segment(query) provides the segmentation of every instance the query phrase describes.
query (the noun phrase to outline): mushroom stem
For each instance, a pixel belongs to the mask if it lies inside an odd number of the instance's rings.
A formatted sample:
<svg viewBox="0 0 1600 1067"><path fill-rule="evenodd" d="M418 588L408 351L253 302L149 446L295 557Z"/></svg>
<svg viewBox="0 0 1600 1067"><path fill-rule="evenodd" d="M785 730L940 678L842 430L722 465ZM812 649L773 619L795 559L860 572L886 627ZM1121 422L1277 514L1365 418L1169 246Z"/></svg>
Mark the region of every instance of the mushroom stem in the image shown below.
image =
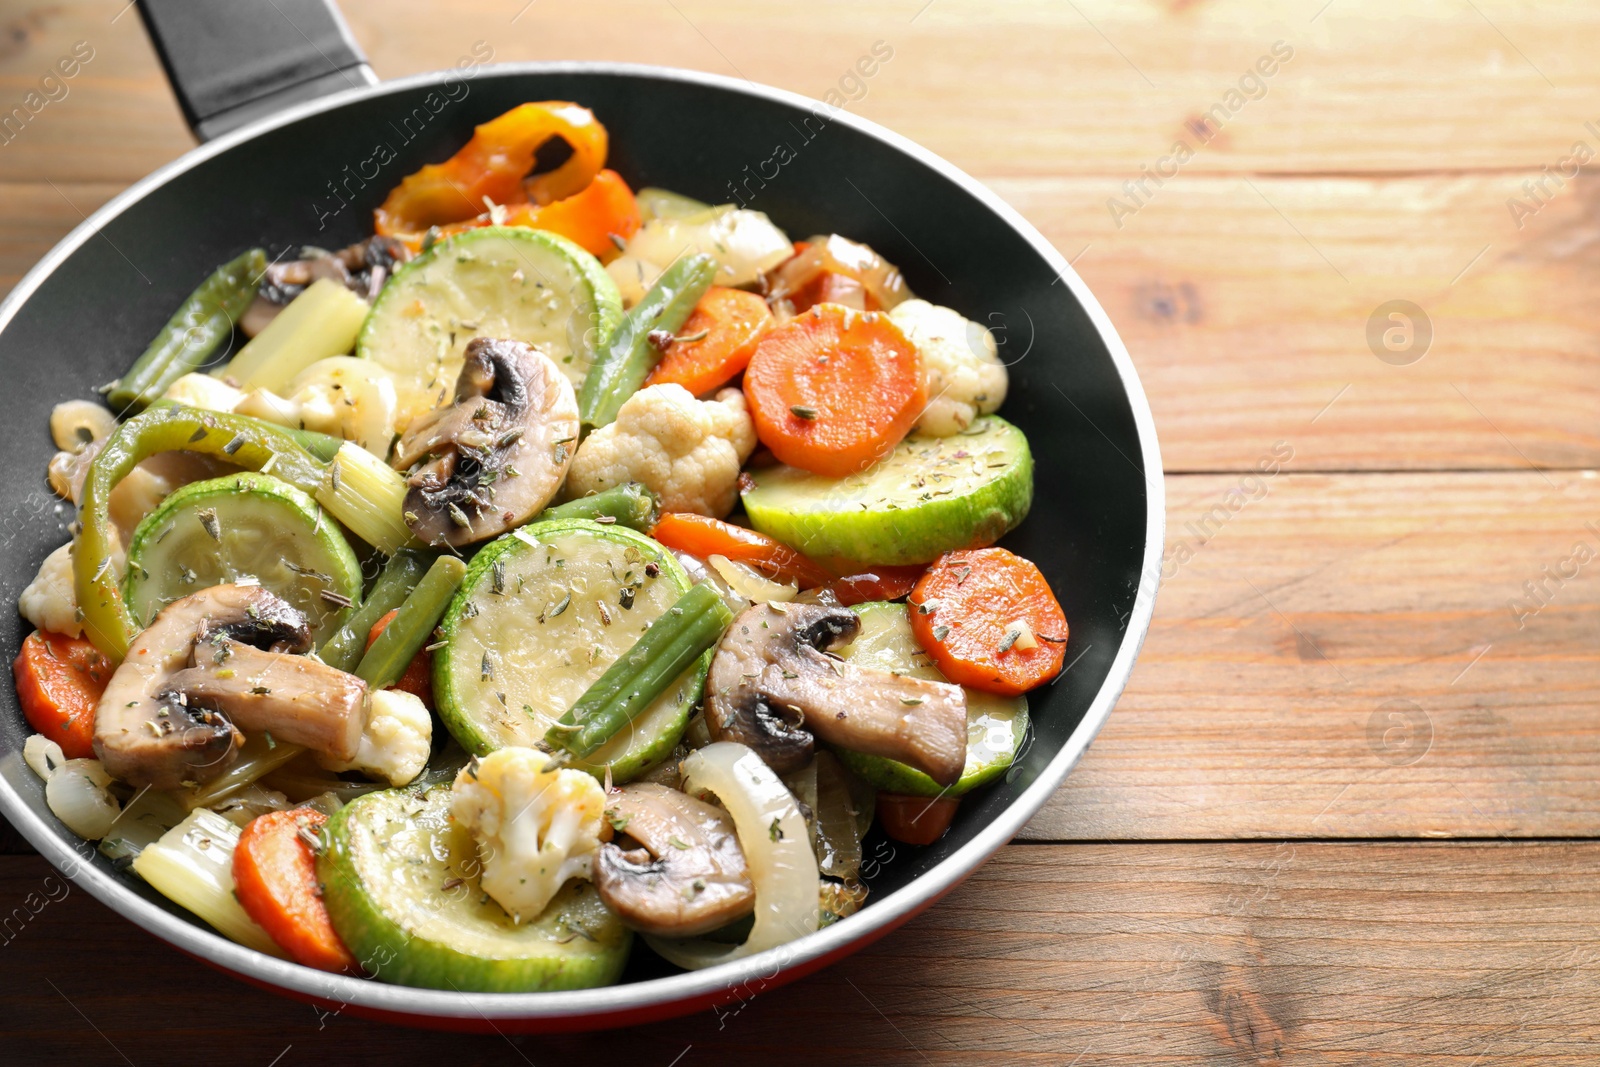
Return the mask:
<svg viewBox="0 0 1600 1067"><path fill-rule="evenodd" d="M707 722L714 740L734 740L754 748L779 775L795 771L809 760L813 735L836 746L904 762L945 786L955 784L964 769L967 733L965 692L957 685L913 678L850 664L823 651L849 643L860 628L855 612L837 605L772 603L750 607L735 620L714 659L708 681Z"/></svg>
<svg viewBox="0 0 1600 1067"><path fill-rule="evenodd" d="M276 652L301 652L311 647L310 629L304 615L275 595L258 586L219 585L167 604L134 640L96 705L94 747L108 773L130 785L165 790L207 782L221 774L236 757L244 738L226 715L201 703L191 703L171 682L194 665L197 645L212 649L205 657L212 660L221 648L242 643Z"/></svg>
<svg viewBox="0 0 1600 1067"><path fill-rule="evenodd" d="M262 650L225 638L212 643L212 650L196 654L196 665L174 673L157 696L166 700L174 697L191 708L205 708L223 714L237 726L251 732L266 732L279 741L297 744L345 761L355 758L365 724L367 687L360 678L304 656Z"/></svg>

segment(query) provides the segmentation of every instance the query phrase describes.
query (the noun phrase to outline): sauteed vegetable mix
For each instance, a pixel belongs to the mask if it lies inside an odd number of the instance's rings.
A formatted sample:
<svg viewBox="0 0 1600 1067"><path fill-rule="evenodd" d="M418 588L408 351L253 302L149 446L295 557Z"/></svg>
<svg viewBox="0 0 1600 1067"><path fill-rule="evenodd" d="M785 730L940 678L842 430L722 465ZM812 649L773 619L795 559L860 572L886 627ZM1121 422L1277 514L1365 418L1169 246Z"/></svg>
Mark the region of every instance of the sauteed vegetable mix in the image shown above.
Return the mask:
<svg viewBox="0 0 1600 1067"><path fill-rule="evenodd" d="M1035 565L993 544L1026 517L1034 489L1029 441L999 414L1008 378L991 333L956 310L917 299L893 264L844 234L792 239L763 213L630 185L608 168L606 129L577 103L526 103L481 126L460 153L406 177L375 212L374 235L346 249L244 250L204 280L104 399L65 401L51 415L50 487L79 508L72 541L49 555L19 603L33 627L13 665L19 701L34 731L24 748L54 814L118 865L241 944L312 967L427 987L496 991L571 989L618 981L636 936L683 968L703 967L793 941L863 906L862 840L872 827L913 846L939 839L963 795L1006 773L1028 733L1027 693L1061 671L1069 632L1062 606ZM571 152L556 169L534 174L538 150L559 139Z"/></svg>

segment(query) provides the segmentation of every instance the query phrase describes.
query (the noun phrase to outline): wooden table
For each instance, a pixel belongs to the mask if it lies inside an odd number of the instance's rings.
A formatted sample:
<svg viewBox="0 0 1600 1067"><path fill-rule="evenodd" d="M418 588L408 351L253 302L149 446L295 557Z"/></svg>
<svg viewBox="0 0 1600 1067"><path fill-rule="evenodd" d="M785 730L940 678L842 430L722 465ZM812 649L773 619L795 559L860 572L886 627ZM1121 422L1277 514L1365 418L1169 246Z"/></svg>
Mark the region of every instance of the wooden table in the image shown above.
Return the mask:
<svg viewBox="0 0 1600 1067"><path fill-rule="evenodd" d="M818 0L797 4L696 0L346 1L350 24L383 77L442 67L487 40L498 60L588 58L668 63L759 79L818 97L842 86L856 111L909 135L988 182L1071 257L1123 333L1152 399L1168 473L1170 558L1153 628L1127 694L1081 767L1017 842L910 927L827 972L728 1011L610 1036L504 1039L417 1034L330 1016L219 979L74 891L0 947L0 1059L11 1062L311 1064L327 1062L572 1063L699 1064L805 1061L835 1064L1574 1063L1600 1060L1600 902L1590 874L1600 861L1600 561L1600 320L1600 184L1573 156L1600 154L1600 8L1503 0L1161 0ZM134 15L119 0L7 5L0 15L0 111L11 107L79 39L95 51L68 93L0 149L0 275L10 284L84 213L191 145ZM15 841L0 860L0 912L46 884L49 868ZM848 71L879 40L894 56L859 89ZM1386 318L1392 300L1414 304L1408 320Z"/></svg>

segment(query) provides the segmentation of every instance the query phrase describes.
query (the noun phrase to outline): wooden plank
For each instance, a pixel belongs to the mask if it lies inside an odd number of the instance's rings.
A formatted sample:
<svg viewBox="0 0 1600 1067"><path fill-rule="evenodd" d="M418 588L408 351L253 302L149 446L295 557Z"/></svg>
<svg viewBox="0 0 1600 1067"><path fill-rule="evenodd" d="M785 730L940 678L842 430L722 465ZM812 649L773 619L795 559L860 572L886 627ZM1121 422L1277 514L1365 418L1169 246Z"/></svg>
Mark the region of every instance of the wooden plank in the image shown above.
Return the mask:
<svg viewBox="0 0 1600 1067"><path fill-rule="evenodd" d="M1168 470L1250 470L1277 439L1292 443L1294 469L1592 467L1600 462L1600 325L1588 296L1600 281L1600 181L1582 180L1517 229L1504 202L1518 190L1514 174L1370 179L1210 178L1182 176L1116 229L1103 202L1118 189L1109 179L993 180L994 186L1069 256L1106 307L1134 355L1154 410ZM62 234L116 191L115 185L16 182L0 200L0 286L8 286ZM1375 309L1391 299L1412 299L1428 316L1434 340L1419 361L1401 366L1382 361L1368 346L1367 327Z"/></svg>
<svg viewBox="0 0 1600 1067"><path fill-rule="evenodd" d="M0 1057L17 1062L169 1063L179 1047L185 1060L293 1064L327 1062L357 1048L363 1062L414 1062L432 1056L464 1063L617 1062L700 1065L798 1061L852 1065L1003 1064L1431 1064L1590 1063L1600 994L1600 903L1591 886L1600 843L1300 844L1012 846L941 904L875 946L812 978L695 1016L608 1035L510 1037L418 1033L331 1015L236 984L152 940L55 876L36 858L0 858L0 908L9 913L33 897L38 914L6 930L7 996L0 1001Z"/></svg>
<svg viewBox="0 0 1600 1067"><path fill-rule="evenodd" d="M1594 729L1600 684L1600 482L1594 473L1195 476L1170 479L1167 579L1157 601L1156 619L1128 689L1079 768L1024 832L1039 839L1597 835L1600 831L1600 736Z"/></svg>
<svg viewBox="0 0 1600 1067"><path fill-rule="evenodd" d="M121 190L120 185L99 183L0 182L0 296L9 291L25 273L63 237L86 217Z"/></svg>
<svg viewBox="0 0 1600 1067"><path fill-rule="evenodd" d="M1088 173L1135 177L1185 138L1195 151L1186 173L1377 171L1553 166L1580 137L1600 146L1583 124L1600 119L1594 103L1600 72L1590 60L1600 42L1600 11L1580 4L1534 7L1484 0L1472 11L1366 0L1306 1L1267 10L1248 0L1146 4L1014 0L999 10L979 0L903 0L877 5L831 0L802 5L754 5L733 0L600 0L580 5L527 5L481 0L450 4L348 0L341 5L378 72L386 78L446 67L483 39L501 60L599 59L675 65L756 79L816 97L841 88L860 97L851 106L978 172L1017 175ZM0 155L0 177L132 181L191 145L136 18L120 0L17 6L0 21L0 113L19 105L75 42L87 41L95 55L57 101L46 103ZM1280 39L1295 52L1250 98L1227 96ZM852 66L879 39L895 49L894 59L861 90L848 80ZM1195 126L1209 113L1220 128L1203 141Z"/></svg>
<svg viewBox="0 0 1600 1067"><path fill-rule="evenodd" d="M1571 182L1519 228L1506 206L1528 174L1283 180L1178 176L1117 227L1104 203L1120 191L1109 179L992 180L991 184L1068 255L1112 317L1134 357L1150 397L1168 470L1248 469L1276 439L1293 442L1295 469L1593 467L1600 458L1600 327L1591 296L1600 277L1600 180ZM1409 346L1399 333L1382 343L1393 322L1378 310L1396 299L1414 303Z"/></svg>

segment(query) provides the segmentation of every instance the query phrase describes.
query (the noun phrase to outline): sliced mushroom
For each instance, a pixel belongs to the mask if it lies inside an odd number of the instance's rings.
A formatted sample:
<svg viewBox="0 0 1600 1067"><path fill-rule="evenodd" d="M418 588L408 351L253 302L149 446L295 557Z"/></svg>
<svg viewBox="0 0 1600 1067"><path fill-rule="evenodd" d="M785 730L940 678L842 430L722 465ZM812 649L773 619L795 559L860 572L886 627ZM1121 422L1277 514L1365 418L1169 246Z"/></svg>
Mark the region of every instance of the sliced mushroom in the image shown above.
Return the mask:
<svg viewBox="0 0 1600 1067"><path fill-rule="evenodd" d="M897 760L925 773L941 785L955 784L964 769L967 735L965 691L950 683L927 681L858 666L824 654L824 650L848 644L859 630L859 617L848 608L829 604L774 603L750 607L736 619L715 654L708 679L706 718L713 739L738 741L752 748L780 775L791 773L809 761L815 737L847 749Z"/></svg>
<svg viewBox="0 0 1600 1067"><path fill-rule="evenodd" d="M410 258L410 253L404 244L392 238L376 236L335 252L309 247L302 249L302 259L276 262L267 268L256 298L240 319L238 324L247 336L254 337L291 301L313 282L322 278L332 278L367 300L372 300L397 265Z"/></svg>
<svg viewBox="0 0 1600 1067"><path fill-rule="evenodd" d="M312 645L306 616L260 586L219 585L167 604L136 638L102 694L95 713L94 749L109 774L131 785L165 790L216 778L235 758L243 737L226 717L213 708L186 705L179 695L168 691L169 680L192 664L197 643L228 639L280 652L304 652Z"/></svg>
<svg viewBox="0 0 1600 1067"><path fill-rule="evenodd" d="M195 647L195 666L175 672L156 695L169 704L173 699L190 709L202 708L222 713L237 726L247 731L270 733L275 740L301 745L346 762L356 757L366 720L367 684L359 677L304 656L267 651L222 636Z"/></svg>
<svg viewBox="0 0 1600 1067"><path fill-rule="evenodd" d="M433 411L412 423L396 446L394 466L410 470L405 519L418 538L431 545L463 546L492 537L524 522L554 498L570 465L578 434L578 409L572 385L554 362L531 346L517 341L480 338L468 344L452 406Z"/></svg>
<svg viewBox="0 0 1600 1067"><path fill-rule="evenodd" d="M731 817L719 808L678 791L657 784L635 783L608 795L608 816L617 832L642 846L627 850L615 843L603 845L595 863L594 883L602 899L629 925L642 932L671 937L694 936L722 927L753 912L755 893Z"/></svg>

